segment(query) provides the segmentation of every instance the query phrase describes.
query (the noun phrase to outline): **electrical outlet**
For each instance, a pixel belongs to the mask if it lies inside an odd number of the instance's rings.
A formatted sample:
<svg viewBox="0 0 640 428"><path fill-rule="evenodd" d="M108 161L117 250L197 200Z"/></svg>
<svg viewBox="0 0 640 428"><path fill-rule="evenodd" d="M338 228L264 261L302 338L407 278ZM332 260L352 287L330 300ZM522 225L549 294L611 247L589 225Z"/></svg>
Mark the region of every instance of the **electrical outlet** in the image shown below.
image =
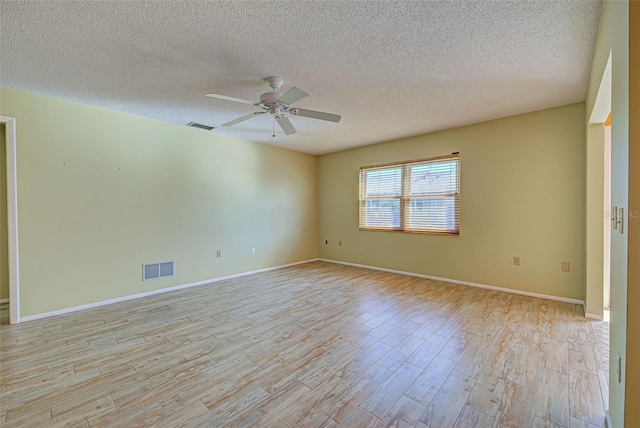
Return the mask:
<svg viewBox="0 0 640 428"><path fill-rule="evenodd" d="M325 240L325 245L328 245L328 240Z"/></svg>
<svg viewBox="0 0 640 428"><path fill-rule="evenodd" d="M561 267L562 272L570 272L570 263L568 262L562 262Z"/></svg>
<svg viewBox="0 0 640 428"><path fill-rule="evenodd" d="M518 256L513 256L513 265L518 266L522 265L521 264L521 258Z"/></svg>
<svg viewBox="0 0 640 428"><path fill-rule="evenodd" d="M222 257L222 253L221 250L217 250L216 254L217 258L221 258Z"/></svg>
<svg viewBox="0 0 640 428"><path fill-rule="evenodd" d="M254 248L251 249L251 254L254 255L256 254L256 249Z"/></svg>

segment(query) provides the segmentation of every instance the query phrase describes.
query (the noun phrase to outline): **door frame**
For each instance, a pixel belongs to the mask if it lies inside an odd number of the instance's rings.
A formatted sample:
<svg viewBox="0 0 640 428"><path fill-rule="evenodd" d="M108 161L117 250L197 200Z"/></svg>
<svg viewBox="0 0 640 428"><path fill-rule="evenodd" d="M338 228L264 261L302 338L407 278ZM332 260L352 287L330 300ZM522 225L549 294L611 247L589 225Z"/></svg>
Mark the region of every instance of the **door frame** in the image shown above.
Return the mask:
<svg viewBox="0 0 640 428"><path fill-rule="evenodd" d="M16 118L0 115L0 124L4 124L5 128L6 143L7 205L8 239L9 292L9 314L10 324L16 324L20 322L19 266L18 239L17 171L16 140Z"/></svg>
<svg viewBox="0 0 640 428"><path fill-rule="evenodd" d="M605 198L607 194L604 184L605 184L605 123L611 111L612 75L612 55L610 51L607 62L603 72L592 110L588 116L586 125L587 151L596 147L594 154L594 161L590 164L588 155L586 163L586 186L586 211L587 215L586 240L586 258L587 264L586 275L585 318L604 320L604 300L605 256L608 250L604 248L605 242L605 235L604 226L610 227L609 217L605 210ZM592 128L595 124L596 128Z"/></svg>

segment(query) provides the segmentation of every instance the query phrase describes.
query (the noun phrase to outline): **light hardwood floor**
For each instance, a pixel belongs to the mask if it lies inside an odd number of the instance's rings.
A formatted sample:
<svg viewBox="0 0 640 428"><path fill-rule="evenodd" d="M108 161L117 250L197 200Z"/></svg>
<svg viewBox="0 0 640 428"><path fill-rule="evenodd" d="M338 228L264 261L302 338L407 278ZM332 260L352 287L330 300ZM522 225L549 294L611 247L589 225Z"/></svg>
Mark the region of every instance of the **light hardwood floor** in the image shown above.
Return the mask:
<svg viewBox="0 0 640 428"><path fill-rule="evenodd" d="M102 427L244 426L249 427L493 427L603 427L608 365L600 351L609 325L584 319L581 306L322 262L311 263L13 326L6 325L7 310L2 311L0 381L0 423L4 428L45 426Z"/></svg>

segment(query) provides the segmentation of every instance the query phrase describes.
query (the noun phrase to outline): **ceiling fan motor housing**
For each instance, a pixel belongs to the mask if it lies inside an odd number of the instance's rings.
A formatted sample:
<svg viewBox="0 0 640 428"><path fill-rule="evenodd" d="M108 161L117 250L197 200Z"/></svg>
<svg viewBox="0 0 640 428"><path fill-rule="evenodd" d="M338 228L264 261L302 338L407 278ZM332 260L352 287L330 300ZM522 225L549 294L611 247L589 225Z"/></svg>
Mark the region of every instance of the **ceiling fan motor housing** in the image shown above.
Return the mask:
<svg viewBox="0 0 640 428"><path fill-rule="evenodd" d="M275 92L268 92L260 95L260 103L257 105L273 114L274 113L274 109L278 109L278 113L288 111L289 107L287 104L277 101L279 94Z"/></svg>
<svg viewBox="0 0 640 428"><path fill-rule="evenodd" d="M260 97L260 104L275 103L278 97L276 92L266 92L268 93L263 93Z"/></svg>

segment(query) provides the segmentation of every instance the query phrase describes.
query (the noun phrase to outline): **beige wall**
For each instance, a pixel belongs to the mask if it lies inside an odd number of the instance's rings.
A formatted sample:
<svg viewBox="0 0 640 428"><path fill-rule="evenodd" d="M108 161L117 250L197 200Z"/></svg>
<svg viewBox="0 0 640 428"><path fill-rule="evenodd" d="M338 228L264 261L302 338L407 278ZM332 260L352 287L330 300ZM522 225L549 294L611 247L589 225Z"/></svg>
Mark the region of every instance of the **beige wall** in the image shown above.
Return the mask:
<svg viewBox="0 0 640 428"><path fill-rule="evenodd" d="M0 299L9 299L9 283L8 260L8 240L7 217L7 197L6 162L6 147L5 126L0 124Z"/></svg>
<svg viewBox="0 0 640 428"><path fill-rule="evenodd" d="M580 300L584 299L585 161L584 103L570 105L401 140L321 156L319 163L319 198L320 202L319 255L323 258L374 266ZM360 166L448 154L457 151L461 152L461 232L459 236L449 236L363 231L358 231L358 173ZM562 261L571 262L571 273L561 272ZM512 256L520 256L523 264L519 267L512 264Z"/></svg>
<svg viewBox="0 0 640 428"><path fill-rule="evenodd" d="M611 137L611 196L612 206L623 207L628 213L629 177L629 95L628 91L629 77L629 1L607 0L604 6L597 39L587 94L585 118L590 118L597 105L600 85L610 54L612 63L611 90L611 112L612 116ZM611 315L609 408L614 428L624 426L625 414L625 381L630 362L627 358L627 289L628 231L623 235L612 229L611 236ZM619 352L622 357L623 370L621 383L617 381L616 370L616 357Z"/></svg>
<svg viewBox="0 0 640 428"><path fill-rule="evenodd" d="M317 257L317 157L117 112L7 89L0 91L2 115L16 117L21 313L23 317L145 292ZM176 260L176 277L144 282L140 278L142 263ZM222 258L216 258L217 249L222 250ZM256 248L256 255L251 255L251 248Z"/></svg>
<svg viewBox="0 0 640 428"><path fill-rule="evenodd" d="M586 189L586 280L585 313L598 318L603 316L604 302L603 282L604 278L604 230L603 225L605 215L604 211L605 155L605 128L604 123L589 125L587 129L586 160Z"/></svg>

